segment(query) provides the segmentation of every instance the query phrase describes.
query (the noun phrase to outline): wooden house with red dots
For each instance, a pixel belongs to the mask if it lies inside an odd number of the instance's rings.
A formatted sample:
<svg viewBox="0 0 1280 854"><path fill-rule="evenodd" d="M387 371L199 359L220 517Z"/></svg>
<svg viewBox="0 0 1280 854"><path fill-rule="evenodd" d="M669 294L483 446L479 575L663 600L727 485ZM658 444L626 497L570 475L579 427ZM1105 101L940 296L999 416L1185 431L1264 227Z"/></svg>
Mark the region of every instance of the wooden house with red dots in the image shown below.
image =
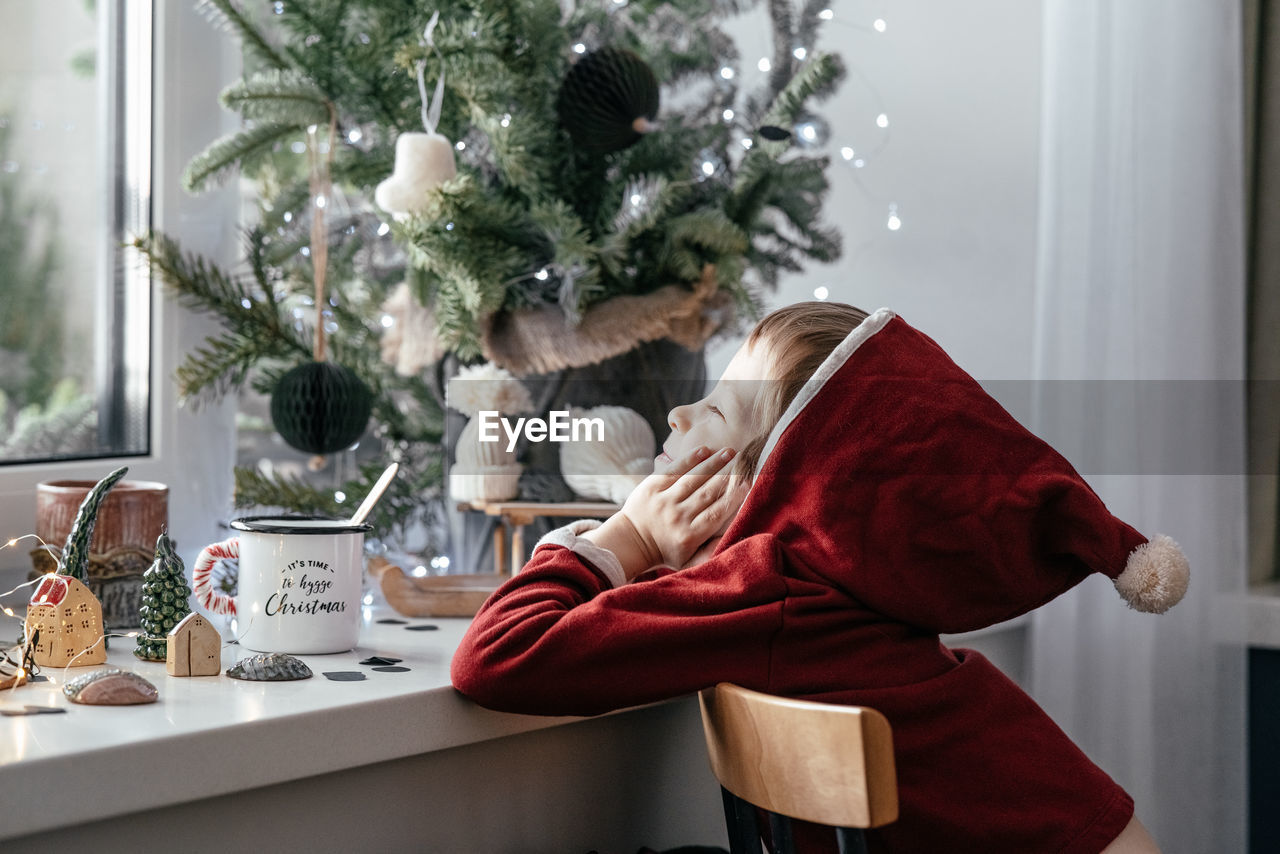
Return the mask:
<svg viewBox="0 0 1280 854"><path fill-rule="evenodd" d="M26 636L30 638L40 632L33 647L33 657L36 665L54 667L97 665L105 663L106 659L101 603L83 583L73 577L49 573L39 582L28 604L26 620Z"/></svg>

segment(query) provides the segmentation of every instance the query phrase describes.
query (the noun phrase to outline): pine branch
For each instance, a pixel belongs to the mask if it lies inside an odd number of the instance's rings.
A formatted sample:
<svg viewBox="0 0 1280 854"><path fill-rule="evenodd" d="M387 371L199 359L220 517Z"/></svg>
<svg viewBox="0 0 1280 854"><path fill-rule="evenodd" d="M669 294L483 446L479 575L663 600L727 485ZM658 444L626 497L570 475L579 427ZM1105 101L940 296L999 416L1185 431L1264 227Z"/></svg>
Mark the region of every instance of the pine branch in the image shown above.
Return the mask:
<svg viewBox="0 0 1280 854"><path fill-rule="evenodd" d="M836 54L816 54L802 64L798 73L785 85L774 99L763 123L786 127L793 125L805 111L807 102L811 99L820 100L830 95L844 78L845 70L843 63Z"/></svg>
<svg viewBox="0 0 1280 854"><path fill-rule="evenodd" d="M234 132L216 140L189 162L182 176L182 187L189 192L196 193L205 191L221 181L236 168L244 169L249 165L270 154L274 146L299 130L299 124L268 122Z"/></svg>
<svg viewBox="0 0 1280 854"><path fill-rule="evenodd" d="M234 503L236 507L286 508L303 514L320 514L336 516L340 511L340 505L335 501L332 490L323 490L295 477L268 477L255 469L237 466L234 471Z"/></svg>
<svg viewBox="0 0 1280 854"><path fill-rule="evenodd" d="M147 258L153 271L183 305L195 310L219 315L229 330L219 336L212 336L191 354L177 372L183 395L194 395L210 390L216 395L243 384L252 365L266 358L293 359L310 354L310 343L281 320L270 281L262 280L256 283L261 291L272 296L259 298L238 279L227 274L201 257L183 253L177 242L163 235L151 235L135 240L133 246Z"/></svg>
<svg viewBox="0 0 1280 854"><path fill-rule="evenodd" d="M353 508L346 502L337 502L335 492L339 491L348 496L361 496L367 494L385 467L381 460L363 465L358 476L347 481L337 490L318 488L296 477L286 476L271 477L253 468L236 467L234 474L234 503L237 508L280 508L299 513L346 518ZM427 500L439 496L442 479L442 469L438 453L419 459L402 460L401 473L392 482L367 521L384 537L426 512Z"/></svg>
<svg viewBox="0 0 1280 854"><path fill-rule="evenodd" d="M303 73L290 69L273 69L252 75L225 88L219 95L219 102L228 109L238 111L245 119L301 127L328 122L332 106L321 91Z"/></svg>
<svg viewBox="0 0 1280 854"><path fill-rule="evenodd" d="M258 29L250 23L248 19L231 0L201 0L198 7L210 21L238 36L244 48L262 63L275 68L286 68L288 64L284 57L272 46Z"/></svg>
<svg viewBox="0 0 1280 854"><path fill-rule="evenodd" d="M769 12L774 38L774 55L769 74L769 91L775 95L783 91L792 78L795 60L792 53L796 40L792 17L791 0L769 0Z"/></svg>
<svg viewBox="0 0 1280 854"><path fill-rule="evenodd" d="M204 342L188 353L175 371L174 377L177 383L182 404L197 404L205 396L217 398L242 386L253 368L264 356L264 348L260 342L233 332L207 337Z"/></svg>
<svg viewBox="0 0 1280 854"><path fill-rule="evenodd" d="M806 0L800 12L796 32L797 43L811 49L816 44L818 32L821 26L821 20L818 14L830 6L830 0Z"/></svg>
<svg viewBox="0 0 1280 854"><path fill-rule="evenodd" d="M743 159L735 176L731 190L724 204L725 214L742 228L750 232L770 199L777 176L776 160L758 147L754 147Z"/></svg>

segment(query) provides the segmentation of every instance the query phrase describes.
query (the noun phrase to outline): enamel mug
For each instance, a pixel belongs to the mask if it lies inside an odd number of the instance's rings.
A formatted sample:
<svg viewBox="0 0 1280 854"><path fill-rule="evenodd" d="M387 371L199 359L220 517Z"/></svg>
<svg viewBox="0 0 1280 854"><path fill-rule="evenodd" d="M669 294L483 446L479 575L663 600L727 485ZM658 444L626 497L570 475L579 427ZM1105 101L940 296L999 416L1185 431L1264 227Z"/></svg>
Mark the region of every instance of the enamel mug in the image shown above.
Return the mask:
<svg viewBox="0 0 1280 854"><path fill-rule="evenodd" d="M337 653L355 647L361 619L361 607L364 534L372 529L370 525L310 517L246 517L230 522L240 535L202 549L193 568L193 589L201 605L211 613L236 617L239 644L252 651L303 654ZM214 588L210 572L216 560L239 558L237 592L234 598Z"/></svg>

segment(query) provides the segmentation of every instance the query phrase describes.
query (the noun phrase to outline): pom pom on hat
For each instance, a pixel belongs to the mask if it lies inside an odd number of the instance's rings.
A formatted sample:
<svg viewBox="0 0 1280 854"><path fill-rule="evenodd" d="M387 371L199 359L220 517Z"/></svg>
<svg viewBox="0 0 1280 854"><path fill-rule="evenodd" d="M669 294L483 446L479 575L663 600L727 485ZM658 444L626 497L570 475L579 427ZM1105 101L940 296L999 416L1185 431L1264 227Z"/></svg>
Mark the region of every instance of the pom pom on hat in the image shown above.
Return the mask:
<svg viewBox="0 0 1280 854"><path fill-rule="evenodd" d="M1167 535L1157 535L1148 542L1137 547L1130 553L1124 569L1114 581L1115 587L1125 601L1136 610L1158 614L1166 611L1181 600L1188 589L1190 570L1188 561L1178 544Z"/></svg>

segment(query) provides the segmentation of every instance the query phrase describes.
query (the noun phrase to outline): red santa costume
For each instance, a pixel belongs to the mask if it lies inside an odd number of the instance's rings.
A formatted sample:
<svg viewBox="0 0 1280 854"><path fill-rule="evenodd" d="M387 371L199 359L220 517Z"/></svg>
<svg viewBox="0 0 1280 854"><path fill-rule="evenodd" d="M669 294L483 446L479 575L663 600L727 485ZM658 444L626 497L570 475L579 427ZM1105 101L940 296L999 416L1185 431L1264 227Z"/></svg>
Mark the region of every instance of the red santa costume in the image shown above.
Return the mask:
<svg viewBox="0 0 1280 854"><path fill-rule="evenodd" d="M1187 586L1188 563L1169 537L1146 538L1112 515L1065 459L1019 424L934 342L884 308L854 329L804 386L771 432L748 497L709 561L653 580L628 584L614 555L577 535L597 523L578 521L543 537L523 571L497 590L477 615L452 662L456 688L485 707L533 714L592 714L690 693L724 681L777 695L876 708L892 725L900 798L900 820L868 834L873 852L1063 852L1095 854L1116 837L1134 814L1129 795L1090 761L1028 696L977 652L943 647L937 635L972 630L1017 616L1044 603L1096 572L1109 576L1132 607L1160 613L1180 599Z"/></svg>

